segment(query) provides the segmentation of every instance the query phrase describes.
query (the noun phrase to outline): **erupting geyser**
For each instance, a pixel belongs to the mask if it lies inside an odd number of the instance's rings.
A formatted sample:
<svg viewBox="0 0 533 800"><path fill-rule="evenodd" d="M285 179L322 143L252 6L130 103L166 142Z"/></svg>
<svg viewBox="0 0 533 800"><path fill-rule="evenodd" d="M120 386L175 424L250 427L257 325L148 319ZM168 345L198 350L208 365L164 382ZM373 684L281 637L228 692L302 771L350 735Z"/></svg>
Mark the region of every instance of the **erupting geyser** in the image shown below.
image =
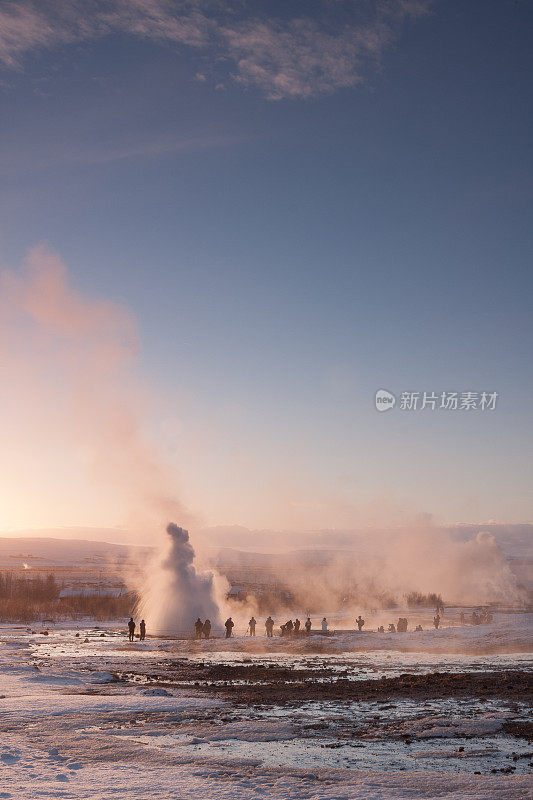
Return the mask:
<svg viewBox="0 0 533 800"><path fill-rule="evenodd" d="M189 539L188 531L171 522L166 529L170 538L169 547L160 562L153 567L149 576L147 591L144 594L141 610L150 630L155 633L188 637L193 633L195 620L199 617L203 620L210 618L213 628L220 627L219 609L214 594L213 575L209 573L199 573L193 564L195 553Z"/></svg>

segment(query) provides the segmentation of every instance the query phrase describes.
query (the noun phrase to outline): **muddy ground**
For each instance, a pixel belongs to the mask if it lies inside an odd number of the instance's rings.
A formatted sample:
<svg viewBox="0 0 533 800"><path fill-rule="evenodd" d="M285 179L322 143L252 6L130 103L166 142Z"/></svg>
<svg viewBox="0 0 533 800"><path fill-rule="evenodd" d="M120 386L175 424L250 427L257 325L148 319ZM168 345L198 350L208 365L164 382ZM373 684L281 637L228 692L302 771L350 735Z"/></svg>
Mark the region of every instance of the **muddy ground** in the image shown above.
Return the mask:
<svg viewBox="0 0 533 800"><path fill-rule="evenodd" d="M398 698L425 699L452 697L472 697L481 700L494 697L531 703L533 699L533 682L531 673L521 670L454 673L436 672L424 675L403 674L397 677L360 680L351 680L344 674L334 676L327 670L288 669L256 664L214 665L169 662L161 664L159 670L145 673L143 677L148 683L163 686L188 686L199 692L218 695L226 699L250 705L298 705L305 701L328 700L342 701L383 700ZM119 673L120 680L138 679L140 673Z"/></svg>

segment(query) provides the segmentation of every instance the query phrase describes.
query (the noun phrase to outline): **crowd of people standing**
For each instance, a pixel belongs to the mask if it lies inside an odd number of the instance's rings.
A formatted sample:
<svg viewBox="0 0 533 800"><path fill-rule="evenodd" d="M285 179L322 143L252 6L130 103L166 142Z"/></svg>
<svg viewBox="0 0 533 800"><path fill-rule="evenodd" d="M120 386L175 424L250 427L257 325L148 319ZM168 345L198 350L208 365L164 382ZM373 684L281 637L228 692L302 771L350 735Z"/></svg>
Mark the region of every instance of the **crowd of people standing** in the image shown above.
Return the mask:
<svg viewBox="0 0 533 800"><path fill-rule="evenodd" d="M290 619L279 625L279 636L284 637L293 637L308 636L313 632L325 634L329 634L327 617L322 618L319 628L313 631L313 624L308 614L303 626L299 618L294 620ZM492 621L492 616L486 608L474 611L471 618L467 619L462 611L459 619L462 624L481 624ZM199 616L194 624L195 639L210 639L212 627L211 621L207 619L203 622ZM397 625L390 623L386 632L382 624L377 629L377 633L403 633L408 631L408 618L399 618ZM276 623L270 614L264 622L267 639L273 637ZM256 637L257 620L252 614L245 634L251 637ZM232 638L235 624L230 616L224 623L225 638ZM440 605L436 608L433 623L434 629L439 629L441 621L441 614L444 614L444 607ZM136 624L132 616L128 623L128 641L133 642L135 638ZM139 640L144 641L146 637L146 623L143 618L139 624ZM362 633L365 621L360 614L355 621L358 633ZM414 629L416 633L422 631L422 627L419 623Z"/></svg>
<svg viewBox="0 0 533 800"><path fill-rule="evenodd" d="M279 635L282 637L296 637L310 635L312 631L312 621L308 615L303 625L298 617L293 621L291 618L279 626ZM265 629L267 638L274 638L275 621L270 614L265 621ZM253 615L249 620L246 634L251 637L256 637L256 631L257 621ZM233 629L235 624L230 616L224 624L225 630L225 638L231 638ZM318 630L322 633L329 633L327 618L323 617ZM201 638L202 632L202 623L199 618L195 624L196 638ZM356 622L360 632L365 622L360 615Z"/></svg>

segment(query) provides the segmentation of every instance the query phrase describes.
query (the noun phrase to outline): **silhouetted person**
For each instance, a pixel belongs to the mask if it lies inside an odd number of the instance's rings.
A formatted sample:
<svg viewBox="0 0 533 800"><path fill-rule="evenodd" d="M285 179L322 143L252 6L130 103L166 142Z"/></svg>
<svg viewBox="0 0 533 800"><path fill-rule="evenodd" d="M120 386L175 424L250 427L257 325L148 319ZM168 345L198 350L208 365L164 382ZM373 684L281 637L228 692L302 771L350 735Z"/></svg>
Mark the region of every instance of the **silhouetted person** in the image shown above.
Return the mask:
<svg viewBox="0 0 533 800"><path fill-rule="evenodd" d="M135 623L132 616L130 619L128 623L129 637L129 641L132 642L134 641L135 627Z"/></svg>
<svg viewBox="0 0 533 800"><path fill-rule="evenodd" d="M326 617L325 616L322 620L321 627L323 633L328 631L328 625Z"/></svg>
<svg viewBox="0 0 533 800"><path fill-rule="evenodd" d="M256 621L253 615L249 622L249 629L250 635L251 637L255 637L256 633L255 634L256 625Z"/></svg>
<svg viewBox="0 0 533 800"><path fill-rule="evenodd" d="M299 633L301 624L299 619L297 618L294 623L294 633L295 635Z"/></svg>
<svg viewBox="0 0 533 800"><path fill-rule="evenodd" d="M416 626L415 631L417 632L421 632L423 629L421 625L420 624Z"/></svg>
<svg viewBox="0 0 533 800"><path fill-rule="evenodd" d="M310 617L307 617L307 619L305 623L305 626L306 634L310 634L310 633L312 626L311 620Z"/></svg>
<svg viewBox="0 0 533 800"><path fill-rule="evenodd" d="M272 638L273 634L274 621L270 615L269 616L265 623L266 632L268 638Z"/></svg>
<svg viewBox="0 0 533 800"><path fill-rule="evenodd" d="M382 625L378 627L377 632L380 633L384 633L384 628Z"/></svg>
<svg viewBox="0 0 533 800"><path fill-rule="evenodd" d="M362 629L365 623L365 620L359 614L359 616L356 620L359 632L363 630Z"/></svg>
<svg viewBox="0 0 533 800"><path fill-rule="evenodd" d="M210 639L211 627L211 623L209 619L206 619L203 625L203 633L206 639Z"/></svg>
<svg viewBox="0 0 533 800"><path fill-rule="evenodd" d="M140 633L140 637L139 637L141 641L144 641L146 636L146 624L144 619L142 619L139 626Z"/></svg>
<svg viewBox="0 0 533 800"><path fill-rule="evenodd" d="M394 633L396 632L396 628L394 624L392 622L388 627L388 632Z"/></svg>
<svg viewBox="0 0 533 800"><path fill-rule="evenodd" d="M231 617L226 620L225 624L226 634L226 638L230 638L232 634L232 630L234 626L234 624L231 618Z"/></svg>
<svg viewBox="0 0 533 800"><path fill-rule="evenodd" d="M461 625L464 625L466 621L464 611L461 611L460 616L460 621Z"/></svg>
<svg viewBox="0 0 533 800"><path fill-rule="evenodd" d="M438 629L440 624L440 618L439 614L435 614L437 615L435 616L433 622L435 629Z"/></svg>
<svg viewBox="0 0 533 800"><path fill-rule="evenodd" d="M203 629L203 624L202 619L198 618L195 623L195 634L197 639L200 639L202 635Z"/></svg>
<svg viewBox="0 0 533 800"><path fill-rule="evenodd" d="M294 626L292 621L290 618L285 625L286 633L288 636L292 636Z"/></svg>

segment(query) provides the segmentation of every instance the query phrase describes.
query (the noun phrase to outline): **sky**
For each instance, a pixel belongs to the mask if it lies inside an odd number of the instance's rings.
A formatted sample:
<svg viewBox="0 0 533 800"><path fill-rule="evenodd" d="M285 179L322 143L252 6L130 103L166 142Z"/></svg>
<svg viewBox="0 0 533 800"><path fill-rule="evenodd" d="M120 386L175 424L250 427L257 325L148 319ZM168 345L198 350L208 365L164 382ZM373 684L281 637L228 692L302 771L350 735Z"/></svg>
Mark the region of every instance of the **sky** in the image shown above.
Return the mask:
<svg viewBox="0 0 533 800"><path fill-rule="evenodd" d="M533 522L531 458L532 116L533 5L525 0L433 0L188 0L8 0L0 5L0 293L0 351L4 373L0 393L0 531L57 526L119 526L131 522L146 482L177 503L176 514L201 524L296 530L402 524L426 514L439 523ZM397 404L386 412L376 411L375 394L380 388L394 394ZM439 408L442 393L458 392L458 409ZM402 408L403 393L419 392L417 409ZM421 408L423 392L437 395L436 407ZM482 408L482 392L497 394L495 407ZM473 392L476 408L460 408L465 392Z"/></svg>

